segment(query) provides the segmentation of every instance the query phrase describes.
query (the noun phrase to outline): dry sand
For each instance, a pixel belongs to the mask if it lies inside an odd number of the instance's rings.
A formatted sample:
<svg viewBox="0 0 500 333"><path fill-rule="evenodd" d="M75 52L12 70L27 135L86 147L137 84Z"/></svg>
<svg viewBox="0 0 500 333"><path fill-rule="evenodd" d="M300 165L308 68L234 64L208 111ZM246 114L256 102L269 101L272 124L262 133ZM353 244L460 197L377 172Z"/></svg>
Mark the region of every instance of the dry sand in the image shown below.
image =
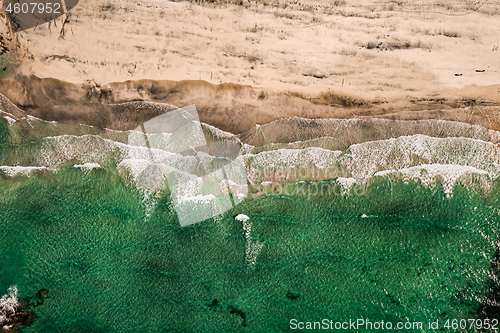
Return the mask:
<svg viewBox="0 0 500 333"><path fill-rule="evenodd" d="M346 118L411 112L391 117L414 119L437 117L433 112L410 113L417 110L440 110L439 118L461 120L451 109L472 105L500 105L500 30L500 4L492 1L468 2L464 1L432 2L427 0L410 2L374 1L322 1L314 0L292 1L239 1L235 4L178 2L154 0L82 0L69 14L52 22L16 34L3 27L1 33L17 57L16 74L0 81L0 91L18 105L38 116L57 118L50 108L56 105L75 105L70 112L83 113L99 104L138 100L158 101L180 106L195 104L200 111L201 120L238 134L257 124L264 124L283 117L296 116L311 118ZM496 116L478 114L471 122L498 129ZM126 118L117 128L128 128Z"/></svg>

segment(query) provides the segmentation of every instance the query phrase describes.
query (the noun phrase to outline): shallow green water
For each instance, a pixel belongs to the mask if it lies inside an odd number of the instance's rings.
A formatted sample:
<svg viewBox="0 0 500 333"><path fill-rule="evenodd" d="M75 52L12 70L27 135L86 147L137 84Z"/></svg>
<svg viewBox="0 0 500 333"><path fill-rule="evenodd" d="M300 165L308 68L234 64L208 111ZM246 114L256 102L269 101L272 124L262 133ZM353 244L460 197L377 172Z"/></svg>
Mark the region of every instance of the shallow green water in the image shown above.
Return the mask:
<svg viewBox="0 0 500 333"><path fill-rule="evenodd" d="M425 332L429 321L479 317L479 308L488 292L490 263L495 253L499 222L497 193L483 197L456 186L452 198L447 198L440 189L432 189L387 179L378 179L363 196L320 196L316 197L264 195L244 202L218 220L209 220L184 228L180 227L170 206L168 193L162 196L149 216L145 215L147 200L133 187L125 184L112 168L95 169L85 176L79 169L69 167L56 174L47 172L35 177L0 178L0 293L4 294L9 286L17 284L21 297L32 296L40 289L48 288L50 299L35 309L37 317L33 325L25 328L25 332L273 332L290 331L290 320L319 321L326 318L335 321L363 318L396 322L418 321L424 323ZM250 242L265 242L254 266L249 267L244 259L247 242L241 222L233 218L240 213L248 215L252 224Z"/></svg>

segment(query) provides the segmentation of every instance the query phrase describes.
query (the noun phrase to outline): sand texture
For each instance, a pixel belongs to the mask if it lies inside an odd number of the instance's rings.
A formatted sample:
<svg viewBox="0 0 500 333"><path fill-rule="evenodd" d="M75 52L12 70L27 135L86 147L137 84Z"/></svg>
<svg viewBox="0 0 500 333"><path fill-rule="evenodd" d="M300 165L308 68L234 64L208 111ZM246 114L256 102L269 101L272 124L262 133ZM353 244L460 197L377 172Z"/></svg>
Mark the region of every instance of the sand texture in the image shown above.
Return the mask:
<svg viewBox="0 0 500 333"><path fill-rule="evenodd" d="M50 120L72 120L93 125L121 130L134 128L138 122L156 116L155 112L131 111L117 118L108 104L139 100L161 102L177 106L196 104L202 121L235 134L286 117L325 118L388 117L392 119L441 119L465 122L498 130L497 109L484 109L500 104L499 4L491 1L469 2L435 2L424 0L415 2L365 1L268 1L190 2L118 0L81 0L73 10L52 22L16 33L6 17L2 17L1 36L4 57L10 57L12 70L7 66L0 84L0 92L31 115Z"/></svg>

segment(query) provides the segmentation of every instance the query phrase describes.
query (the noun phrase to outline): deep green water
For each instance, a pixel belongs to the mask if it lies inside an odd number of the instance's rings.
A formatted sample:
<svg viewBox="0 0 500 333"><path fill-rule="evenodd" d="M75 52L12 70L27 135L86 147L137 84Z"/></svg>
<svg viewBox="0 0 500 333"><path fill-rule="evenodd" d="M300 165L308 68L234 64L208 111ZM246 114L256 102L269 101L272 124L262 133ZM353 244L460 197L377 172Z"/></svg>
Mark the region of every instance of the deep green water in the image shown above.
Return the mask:
<svg viewBox="0 0 500 333"><path fill-rule="evenodd" d="M407 184L389 179L377 179L363 196L347 196L326 195L318 197L264 195L244 202L218 220L209 220L181 229L170 206L168 193L163 194L150 215L146 217L144 197L133 187L124 183L113 168L95 169L85 176L80 169L68 167L55 174L46 172L34 177L0 178L0 295L4 294L9 286L17 285L21 297L32 296L41 288L49 289L49 297L43 305L35 308L37 319L23 332L276 332L291 331L289 321L294 318L300 321L320 321L325 318L336 321L363 318L396 322L419 321L427 325L429 321L480 317L479 310L490 285L489 273L499 233L498 190L487 196L476 194L462 187L455 187L453 197L446 197L440 188L427 188L414 183ZM254 267L248 269L245 259L246 241L241 223L233 218L240 213L248 215L252 224L251 239L265 242Z"/></svg>

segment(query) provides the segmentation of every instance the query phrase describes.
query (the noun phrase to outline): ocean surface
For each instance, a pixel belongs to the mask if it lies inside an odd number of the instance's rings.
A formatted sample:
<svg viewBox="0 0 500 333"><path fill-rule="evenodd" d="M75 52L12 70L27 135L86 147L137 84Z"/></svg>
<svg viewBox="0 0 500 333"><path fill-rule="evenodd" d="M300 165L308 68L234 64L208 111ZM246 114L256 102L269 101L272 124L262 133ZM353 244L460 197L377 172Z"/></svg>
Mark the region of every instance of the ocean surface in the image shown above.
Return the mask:
<svg viewBox="0 0 500 333"><path fill-rule="evenodd" d="M363 326L351 331L470 332L475 330L445 327L454 320L495 318L498 308L490 304L498 293L498 261L500 183L493 179L469 177L467 182L450 182L433 174L432 168L456 172L459 167L427 166L434 182L397 177L389 171L371 178L362 189L353 185L340 192L311 193L310 182L289 182L285 192L250 193L242 203L214 218L182 228L173 206L172 195L166 187L152 194L120 173L115 146L95 151L87 144L71 145L71 141L58 140L59 148L50 150L43 139L33 138L33 121L28 118L26 128L16 129L16 122L0 121L0 159L11 167L0 167L0 303L8 298L9 288L17 288L19 300L35 296L40 289L48 289L48 296L44 303L31 309L36 315L32 325L22 327L23 332L293 332L294 323L341 323L359 320L392 323L394 330L372 329ZM101 165L83 164L88 157L76 158L72 155L87 148L98 157ZM396 329L397 323L407 324L422 323L422 329ZM315 182L313 186L337 186L340 179ZM487 170L495 165L485 157L477 166ZM425 170L408 168L403 173L425 175ZM465 149L473 143L491 150L489 146L477 140L466 142ZM56 168L50 167L56 156L59 161ZM56 124L43 124L52 131ZM428 325L438 321L438 330ZM451 156L443 149L440 156ZM34 168L19 168L23 163Z"/></svg>
<svg viewBox="0 0 500 333"><path fill-rule="evenodd" d="M169 192L162 193L151 213L146 215L147 200L136 187L124 183L114 168L93 169L84 176L79 168L67 167L56 173L43 172L31 177L0 177L0 268L0 292L6 293L9 286L17 286L20 298L34 296L39 289L49 289L49 296L44 304L35 308L36 318L32 325L24 328L23 332L279 332L290 331L290 320L307 321L365 319L372 321L423 322L424 327L434 320L479 318L492 281L490 275L497 245L499 224L498 193L483 196L457 185L450 197L440 186L430 187L381 177L372 183L364 194L304 196L300 190L289 196L268 194L246 200L220 217L181 228L172 209ZM260 244L254 263L249 261L251 244ZM243 213L250 218L244 222L234 218Z"/></svg>

